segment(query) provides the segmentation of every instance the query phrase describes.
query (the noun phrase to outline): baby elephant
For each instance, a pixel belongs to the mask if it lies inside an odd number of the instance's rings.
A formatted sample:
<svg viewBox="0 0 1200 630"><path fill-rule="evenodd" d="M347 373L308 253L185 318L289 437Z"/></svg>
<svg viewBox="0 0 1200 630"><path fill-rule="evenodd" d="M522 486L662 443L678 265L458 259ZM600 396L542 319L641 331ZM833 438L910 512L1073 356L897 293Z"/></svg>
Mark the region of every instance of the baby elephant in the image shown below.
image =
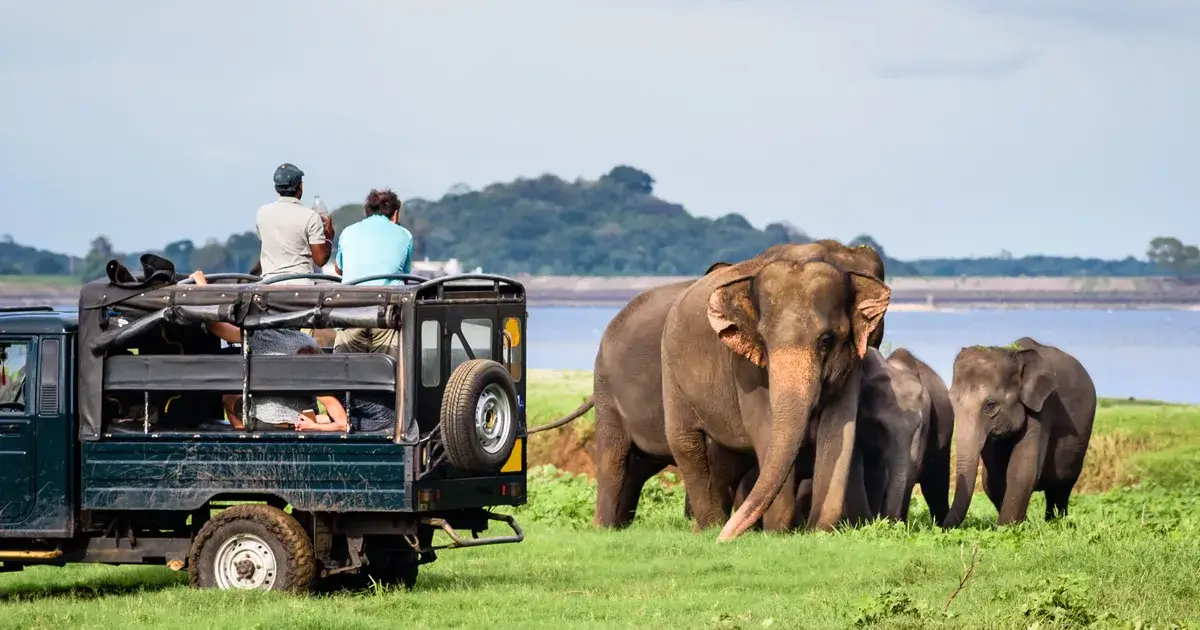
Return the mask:
<svg viewBox="0 0 1200 630"><path fill-rule="evenodd" d="M945 524L948 528L962 524L971 503L980 456L983 462L982 482L986 493L999 512L999 525L1024 521L1032 493L1043 490L1046 500L1046 519L1067 514L1068 498L1082 470L1097 404L1094 384L1085 368L1070 354L1026 337L1007 347L971 347L962 349L955 359L950 394L955 414L956 474L954 500Z"/></svg>
<svg viewBox="0 0 1200 630"><path fill-rule="evenodd" d="M953 426L953 417L947 390L941 379L926 365L905 349L898 349L885 359L877 352L864 365L856 441L856 449L862 458L865 484L872 515L907 522L913 487L919 483L936 523L945 517L949 474L949 441Z"/></svg>

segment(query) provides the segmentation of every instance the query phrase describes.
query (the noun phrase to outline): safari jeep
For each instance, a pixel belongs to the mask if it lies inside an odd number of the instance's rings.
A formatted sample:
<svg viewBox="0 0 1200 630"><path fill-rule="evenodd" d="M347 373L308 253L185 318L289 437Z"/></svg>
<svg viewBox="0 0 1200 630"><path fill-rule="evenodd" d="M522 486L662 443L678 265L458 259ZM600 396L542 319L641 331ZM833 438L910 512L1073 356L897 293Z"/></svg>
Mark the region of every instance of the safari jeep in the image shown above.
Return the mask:
<svg viewBox="0 0 1200 630"><path fill-rule="evenodd" d="M525 292L521 284L500 276L470 275L426 279L411 275L385 276L397 284L369 287L314 273L266 282L241 274L215 274L199 287L161 258L146 256L143 276L136 277L114 260L105 279L84 285L76 312L55 311L47 307L5 307L0 314L0 567L7 572L39 563L155 564L188 571L192 586L301 592L328 578L371 579L413 586L419 565L435 560L435 550L522 541L524 533L511 516L490 512L489 507L525 504ZM361 328L397 330L400 341L393 353L254 354L256 333L279 328L315 330ZM264 429L254 415L256 395L336 396L350 415L351 430L331 432ZM362 400L372 400L387 413L382 430L358 431L353 418ZM245 343L224 345L206 326L219 321L240 327ZM245 427L237 430L224 418L231 398ZM508 526L512 535L479 538L495 521ZM299 279L316 281L310 284L280 283Z"/></svg>

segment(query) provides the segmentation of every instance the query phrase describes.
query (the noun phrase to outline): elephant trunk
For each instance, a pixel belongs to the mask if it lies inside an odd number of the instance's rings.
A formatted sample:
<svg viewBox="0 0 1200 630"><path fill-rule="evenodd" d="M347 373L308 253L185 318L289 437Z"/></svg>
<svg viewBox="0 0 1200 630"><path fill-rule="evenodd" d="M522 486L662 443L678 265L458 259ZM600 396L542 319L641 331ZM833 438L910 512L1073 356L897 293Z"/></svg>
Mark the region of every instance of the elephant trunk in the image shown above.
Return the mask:
<svg viewBox="0 0 1200 630"><path fill-rule="evenodd" d="M723 528L717 540L724 541L737 537L759 520L780 491L787 477L794 469L796 459L815 409L820 390L820 369L811 350L789 349L772 352L768 358L768 369L772 423L770 437L757 480L747 497Z"/></svg>
<svg viewBox="0 0 1200 630"><path fill-rule="evenodd" d="M955 441L956 454L954 499L943 525L947 528L957 527L964 521L974 493L980 457L987 435L980 423L964 417L963 421L957 422Z"/></svg>
<svg viewBox="0 0 1200 630"><path fill-rule="evenodd" d="M909 498L910 478L910 460L908 451L894 444L889 450L887 465L886 490L879 515L885 518L898 521L904 519L905 505Z"/></svg>

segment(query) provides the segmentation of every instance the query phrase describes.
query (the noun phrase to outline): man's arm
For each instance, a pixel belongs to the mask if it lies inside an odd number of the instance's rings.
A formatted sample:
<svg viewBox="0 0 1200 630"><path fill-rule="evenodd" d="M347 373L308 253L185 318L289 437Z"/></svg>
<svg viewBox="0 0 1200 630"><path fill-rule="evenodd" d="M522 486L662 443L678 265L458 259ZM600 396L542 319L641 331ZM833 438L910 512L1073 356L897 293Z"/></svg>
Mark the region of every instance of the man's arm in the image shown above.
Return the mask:
<svg viewBox="0 0 1200 630"><path fill-rule="evenodd" d="M342 250L343 249L339 248L335 256L334 261L334 270L336 275L343 276L342 263Z"/></svg>
<svg viewBox="0 0 1200 630"><path fill-rule="evenodd" d="M414 239L410 236L405 257L405 260L401 272L406 274L411 273L412 262L414 250Z"/></svg>
<svg viewBox="0 0 1200 630"><path fill-rule="evenodd" d="M332 253L334 232L331 218L327 218L323 221L318 213L313 211L307 224L306 230L314 262L319 268L328 263Z"/></svg>

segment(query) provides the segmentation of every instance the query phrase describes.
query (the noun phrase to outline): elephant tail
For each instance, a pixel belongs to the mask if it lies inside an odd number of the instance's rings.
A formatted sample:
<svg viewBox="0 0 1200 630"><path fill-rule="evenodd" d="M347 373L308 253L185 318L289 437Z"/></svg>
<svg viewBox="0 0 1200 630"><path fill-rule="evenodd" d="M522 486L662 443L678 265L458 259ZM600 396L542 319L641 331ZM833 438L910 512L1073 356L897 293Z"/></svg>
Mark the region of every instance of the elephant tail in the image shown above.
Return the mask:
<svg viewBox="0 0 1200 630"><path fill-rule="evenodd" d="M565 425L584 415L595 406L594 394L586 399L579 407L570 414L545 425L527 430L527 434L530 435L543 431L554 429Z"/></svg>

